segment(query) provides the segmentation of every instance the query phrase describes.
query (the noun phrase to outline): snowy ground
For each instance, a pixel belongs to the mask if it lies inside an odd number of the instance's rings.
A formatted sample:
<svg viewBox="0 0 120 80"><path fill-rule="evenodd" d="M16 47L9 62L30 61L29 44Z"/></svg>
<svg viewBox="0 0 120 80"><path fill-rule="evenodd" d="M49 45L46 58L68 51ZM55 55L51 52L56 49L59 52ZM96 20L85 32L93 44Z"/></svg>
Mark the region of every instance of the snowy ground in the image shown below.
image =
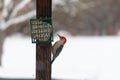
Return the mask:
<svg viewBox="0 0 120 80"><path fill-rule="evenodd" d="M14 35L16 36L9 37L5 40L4 49L3 61L3 65L0 69L0 77L6 77L15 78L13 77L17 78L22 77L27 78L31 77L29 78L34 78L35 76L34 77L35 71L35 45L33 44L31 44L30 38L26 38L19 35Z"/></svg>
<svg viewBox="0 0 120 80"><path fill-rule="evenodd" d="M66 43L65 47L60 55L53 64L52 67L52 77L55 78L65 79L92 80L120 80L119 73L120 75L120 48L120 37L72 37L68 36L67 45ZM19 35L14 35L16 36L9 37L5 40L4 49L3 61L3 65L4 66L0 67L0 77L2 77L7 78L5 77L12 78L35 78L35 44L31 44L31 41L29 37L26 38ZM55 42L57 39L59 38L55 38Z"/></svg>

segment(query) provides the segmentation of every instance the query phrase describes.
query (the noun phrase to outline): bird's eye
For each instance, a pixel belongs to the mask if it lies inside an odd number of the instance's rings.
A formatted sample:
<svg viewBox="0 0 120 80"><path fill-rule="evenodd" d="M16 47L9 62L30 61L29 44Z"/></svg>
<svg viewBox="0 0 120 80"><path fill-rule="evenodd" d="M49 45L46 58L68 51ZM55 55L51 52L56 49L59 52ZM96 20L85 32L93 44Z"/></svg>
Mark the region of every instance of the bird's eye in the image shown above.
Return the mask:
<svg viewBox="0 0 120 80"><path fill-rule="evenodd" d="M65 39L63 37L60 39Z"/></svg>

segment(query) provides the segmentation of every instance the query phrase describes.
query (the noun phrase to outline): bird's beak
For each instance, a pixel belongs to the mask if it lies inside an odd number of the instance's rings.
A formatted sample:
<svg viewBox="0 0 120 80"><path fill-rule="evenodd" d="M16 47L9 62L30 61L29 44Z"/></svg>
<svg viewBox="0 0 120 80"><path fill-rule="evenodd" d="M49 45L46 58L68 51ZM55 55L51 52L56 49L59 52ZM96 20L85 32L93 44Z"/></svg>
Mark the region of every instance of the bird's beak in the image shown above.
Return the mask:
<svg viewBox="0 0 120 80"><path fill-rule="evenodd" d="M61 40L61 36L58 34L57 34L59 37Z"/></svg>

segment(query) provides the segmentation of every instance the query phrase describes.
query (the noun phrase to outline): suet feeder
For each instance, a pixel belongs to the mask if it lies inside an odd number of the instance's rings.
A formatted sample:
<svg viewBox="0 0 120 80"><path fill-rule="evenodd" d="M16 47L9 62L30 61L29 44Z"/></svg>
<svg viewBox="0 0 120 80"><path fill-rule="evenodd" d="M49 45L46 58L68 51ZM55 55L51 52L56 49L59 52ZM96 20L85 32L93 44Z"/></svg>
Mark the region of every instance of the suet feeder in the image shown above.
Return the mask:
<svg viewBox="0 0 120 80"><path fill-rule="evenodd" d="M47 18L49 17L45 17L45 18L34 19L30 19L31 36L32 42L32 43L36 43L47 42L52 42L53 40L53 29L51 17Z"/></svg>

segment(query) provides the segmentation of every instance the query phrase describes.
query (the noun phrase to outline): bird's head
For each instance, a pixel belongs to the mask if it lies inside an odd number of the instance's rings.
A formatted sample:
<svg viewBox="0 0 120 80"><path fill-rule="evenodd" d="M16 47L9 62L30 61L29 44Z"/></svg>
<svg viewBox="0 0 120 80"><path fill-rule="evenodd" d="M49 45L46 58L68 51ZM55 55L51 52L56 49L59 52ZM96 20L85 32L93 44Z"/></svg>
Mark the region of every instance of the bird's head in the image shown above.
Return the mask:
<svg viewBox="0 0 120 80"><path fill-rule="evenodd" d="M67 40L65 36L61 36L58 34L57 34L59 37L61 41L62 39L63 43L64 44L65 44Z"/></svg>

